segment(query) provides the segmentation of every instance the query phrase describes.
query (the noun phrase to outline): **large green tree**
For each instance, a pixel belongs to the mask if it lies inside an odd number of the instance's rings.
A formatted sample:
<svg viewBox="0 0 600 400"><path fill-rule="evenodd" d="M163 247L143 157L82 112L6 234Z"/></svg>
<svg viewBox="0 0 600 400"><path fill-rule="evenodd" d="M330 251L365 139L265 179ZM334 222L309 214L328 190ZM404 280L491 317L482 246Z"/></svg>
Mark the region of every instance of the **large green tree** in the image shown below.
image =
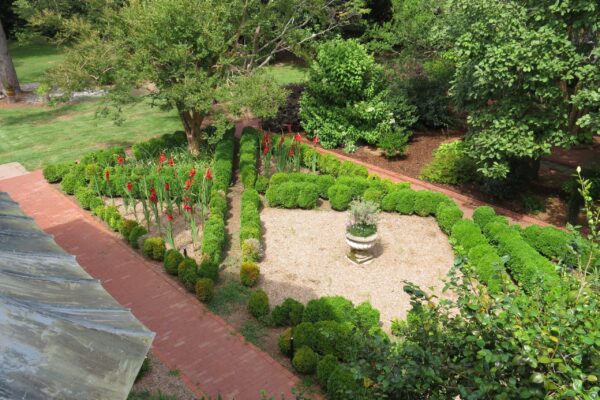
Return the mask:
<svg viewBox="0 0 600 400"><path fill-rule="evenodd" d="M454 44L451 54L456 66L453 87L453 94L458 103L468 114L469 132L466 140L468 152L477 163L480 173L489 178L502 180L508 177L534 176L541 157L550 153L552 146L568 147L579 138L599 133L598 110L600 106L600 66L599 62L600 6L596 0L519 0L499 1L477 0L450 0L448 7L451 22L449 31Z"/></svg>
<svg viewBox="0 0 600 400"><path fill-rule="evenodd" d="M176 109L187 134L191 151L197 151L204 142L211 139L201 127L205 118L249 109L258 117L273 116L286 94L272 81L259 73L260 68L269 64L276 54L285 51L299 51L316 39L326 35L365 12L361 1L333 2L322 0L246 0L241 2L230 0L133 0L119 9L112 8L102 17L101 29L95 29L93 24L88 24L86 33L68 54L65 62L51 73L53 82L68 94L75 89L105 87L109 89L108 99L117 105L140 98L131 96L132 90L143 88L156 104L167 109Z"/></svg>

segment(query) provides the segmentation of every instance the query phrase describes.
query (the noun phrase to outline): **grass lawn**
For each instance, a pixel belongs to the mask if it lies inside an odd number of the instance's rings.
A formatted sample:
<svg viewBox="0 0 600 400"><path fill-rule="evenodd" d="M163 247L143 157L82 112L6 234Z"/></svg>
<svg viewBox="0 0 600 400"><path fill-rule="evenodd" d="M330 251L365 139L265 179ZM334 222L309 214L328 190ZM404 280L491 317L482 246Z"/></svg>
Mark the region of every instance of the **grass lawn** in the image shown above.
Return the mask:
<svg viewBox="0 0 600 400"><path fill-rule="evenodd" d="M46 164L61 161L73 160L92 150L113 146L127 146L152 137L182 129L181 123L175 112L169 113L150 107L148 103L141 103L124 109L125 122L118 127L111 119L96 117L97 101L87 101L76 104L65 105L53 108L44 108L38 107L24 108L0 109L0 164L17 161L30 170L39 168Z"/></svg>
<svg viewBox="0 0 600 400"><path fill-rule="evenodd" d="M35 43L20 44L18 43L11 43L9 47L20 83L24 83L39 82L42 78L45 71L52 66L58 64L63 58L63 53L61 49L54 45L43 42L37 42Z"/></svg>
<svg viewBox="0 0 600 400"><path fill-rule="evenodd" d="M281 85L284 85L294 83L301 83L305 82L308 78L308 69L306 68L291 64L278 64L274 65L265 67L267 75L271 76L275 81Z"/></svg>

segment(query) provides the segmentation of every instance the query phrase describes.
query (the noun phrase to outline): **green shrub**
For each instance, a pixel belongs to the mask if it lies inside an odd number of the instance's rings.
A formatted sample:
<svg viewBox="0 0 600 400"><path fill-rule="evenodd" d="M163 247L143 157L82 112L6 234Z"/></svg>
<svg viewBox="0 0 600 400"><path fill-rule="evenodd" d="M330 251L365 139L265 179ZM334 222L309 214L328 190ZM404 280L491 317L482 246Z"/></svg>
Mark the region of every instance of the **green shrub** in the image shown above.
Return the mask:
<svg viewBox="0 0 600 400"><path fill-rule="evenodd" d="M199 278L207 278L211 280L216 283L219 277L219 264L211 260L205 259L200 264L197 270Z"/></svg>
<svg viewBox="0 0 600 400"><path fill-rule="evenodd" d="M495 248L488 244L481 244L472 248L468 253L468 259L478 277L479 280L487 286L492 293L499 293L502 289L502 277L503 265L501 257L497 253Z"/></svg>
<svg viewBox="0 0 600 400"><path fill-rule="evenodd" d="M299 324L302 320L302 316L304 311L304 305L296 300L291 298L286 298L281 304L275 307L272 311L272 319L275 326L282 326L295 325Z"/></svg>
<svg viewBox="0 0 600 400"><path fill-rule="evenodd" d="M396 157L400 156L405 154L409 139L410 133L404 129L392 130L394 129L390 129L382 132L377 144L377 147L383 151L384 156L389 158Z"/></svg>
<svg viewBox="0 0 600 400"><path fill-rule="evenodd" d="M143 254L148 257L154 260L158 261L162 261L164 257L166 250L166 246L164 240L160 237L150 237L145 240L143 246Z"/></svg>
<svg viewBox="0 0 600 400"><path fill-rule="evenodd" d="M278 341L278 345L280 352L284 355L289 356L291 352L291 346L292 328L288 328L280 335Z"/></svg>
<svg viewBox="0 0 600 400"><path fill-rule="evenodd" d="M181 131L177 131L172 134L165 134L158 138L154 138L143 142L137 143L132 146L132 152L137 160L143 160L152 159L158 157L162 151L174 149L179 147L183 147L187 146L187 138L185 132Z"/></svg>
<svg viewBox="0 0 600 400"><path fill-rule="evenodd" d="M336 180L336 184L344 185L350 187L352 190L353 196L354 198L363 196L363 193L371 186L371 182L367 178L363 177L353 176L341 176Z"/></svg>
<svg viewBox="0 0 600 400"><path fill-rule="evenodd" d="M436 211L439 204L445 202L450 202L449 198L443 194L426 190L416 191L415 197L414 210L416 214L423 217L431 215L434 215Z"/></svg>
<svg viewBox="0 0 600 400"><path fill-rule="evenodd" d="M183 256L178 250L174 249L170 249L165 252L164 261L163 265L166 272L172 275L178 275L178 267L183 260Z"/></svg>
<svg viewBox="0 0 600 400"><path fill-rule="evenodd" d="M330 187L328 191L328 195L331 205L332 209L339 211L343 211L348 209L349 205L353 198L353 192L351 188L347 186L335 183L337 184Z"/></svg>
<svg viewBox="0 0 600 400"><path fill-rule="evenodd" d="M318 359L318 355L312 350L309 347L305 346L300 348L296 351L292 360L292 364L295 370L302 374L311 374L315 372Z"/></svg>
<svg viewBox="0 0 600 400"><path fill-rule="evenodd" d="M257 177L257 182L256 180L255 188L259 193L264 194L268 188L269 184L269 180L266 176L262 175L261 175Z"/></svg>
<svg viewBox="0 0 600 400"><path fill-rule="evenodd" d="M340 322L343 322L352 320L354 307L351 301L341 296L327 296L309 301L306 306L304 311L303 318L303 322L315 322L329 320Z"/></svg>
<svg viewBox="0 0 600 400"><path fill-rule="evenodd" d="M367 301L364 302L355 307L354 312L353 322L355 326L364 331L366 331L373 327L379 326L380 318L380 313L378 309L373 308L371 304Z"/></svg>
<svg viewBox="0 0 600 400"><path fill-rule="evenodd" d="M440 203L437 208L436 213L436 218L439 225L442 231L447 234L451 234L450 233L454 224L462 219L464 214L462 210L454 203Z"/></svg>
<svg viewBox="0 0 600 400"><path fill-rule="evenodd" d="M128 241L133 248L139 248L139 239L143 236L147 234L148 232L144 226L138 225L133 228L127 238Z"/></svg>
<svg viewBox="0 0 600 400"><path fill-rule="evenodd" d="M315 180L314 182L317 186L318 188L319 196L324 199L328 199L328 192L329 188L335 184L335 179L330 175L317 175Z"/></svg>
<svg viewBox="0 0 600 400"><path fill-rule="evenodd" d="M136 220L123 219L122 222L119 227L119 232L126 240L128 239L130 235L132 230L139 225Z"/></svg>
<svg viewBox="0 0 600 400"><path fill-rule="evenodd" d="M352 331L352 326L348 323L342 323L334 321L325 320L314 323L314 338L310 347L316 352L323 355L332 354L343 360L350 360L354 349L354 345Z"/></svg>
<svg viewBox="0 0 600 400"><path fill-rule="evenodd" d="M459 140L451 143L441 144L434 152L434 158L422 171L420 178L427 181L448 184L457 184L472 181L476 176L476 169L475 162L468 157L465 151L464 142Z"/></svg>
<svg viewBox="0 0 600 400"><path fill-rule="evenodd" d="M259 240L255 238L250 238L242 241L242 261L258 262L263 256L263 252L261 244Z"/></svg>
<svg viewBox="0 0 600 400"><path fill-rule="evenodd" d="M371 188L367 189L363 194L363 200L368 201L374 202L376 204L380 206L382 205L382 200L384 196L384 192L380 189L371 187ZM395 211L395 206L394 209Z"/></svg>
<svg viewBox="0 0 600 400"><path fill-rule="evenodd" d="M80 163L83 167L89 164L96 164L103 167L108 166L113 166L117 164L117 159L119 155L125 159L126 155L122 147L115 146L107 149L96 150L86 154L81 158Z"/></svg>
<svg viewBox="0 0 600 400"><path fill-rule="evenodd" d="M404 189L398 191L396 209L397 212L404 215L410 215L415 213L415 208L417 191L410 189Z"/></svg>
<svg viewBox="0 0 600 400"><path fill-rule="evenodd" d="M392 191L391 191L382 198L381 205L382 210L388 212L392 212L396 211L400 196L401 196L400 192L402 191L398 190L394 190Z"/></svg>
<svg viewBox="0 0 600 400"><path fill-rule="evenodd" d="M185 257L178 266L178 274L179 279L188 291L194 291L198 279L197 268L197 264L195 260L189 257Z"/></svg>
<svg viewBox="0 0 600 400"><path fill-rule="evenodd" d="M75 189L75 196L77 200L80 204L83 209L90 210L90 204L94 198L97 198L96 192L90 188L85 186L81 186Z"/></svg>
<svg viewBox="0 0 600 400"><path fill-rule="evenodd" d="M203 232L201 250L203 255L213 262L218 264L220 262L222 249L226 241L226 233L224 220L220 216L217 215L211 216L205 224Z"/></svg>
<svg viewBox="0 0 600 400"><path fill-rule="evenodd" d="M255 286L259 278L260 274L260 270L258 266L255 262L242 262L240 269L240 278L241 282L244 286L251 287Z"/></svg>
<svg viewBox="0 0 600 400"><path fill-rule="evenodd" d="M77 168L75 168L63 176L61 183L61 188L63 192L70 195L74 195L76 190L80 187L84 187L88 185L87 184L84 174Z"/></svg>
<svg viewBox="0 0 600 400"><path fill-rule="evenodd" d="M89 200L89 209L92 210L99 206L104 206L104 202L102 199L102 198L95 196Z"/></svg>
<svg viewBox="0 0 600 400"><path fill-rule="evenodd" d="M261 290L255 290L250 296L248 303L248 309L251 315L252 315L256 318L260 318L265 316L269 314L269 300L267 295L265 291Z"/></svg>
<svg viewBox="0 0 600 400"><path fill-rule="evenodd" d="M548 259L557 261L561 260L571 267L575 267L577 261L571 249L571 243L573 239L570 234L550 226L544 227L540 227L536 225L530 225L521 232L522 236L527 243Z"/></svg>
<svg viewBox="0 0 600 400"><path fill-rule="evenodd" d="M224 220L227 216L227 202L225 194L221 191L217 191L211 190L211 196L209 204L209 208L211 216L219 216Z"/></svg>
<svg viewBox="0 0 600 400"><path fill-rule="evenodd" d="M353 162L349 161L344 161L340 164L338 172L338 176L342 177L343 176L351 176L367 178L369 174L368 170L365 166L357 164Z"/></svg>
<svg viewBox="0 0 600 400"><path fill-rule="evenodd" d="M470 220L464 220L464 219L455 223L451 232L451 238L453 242L461 246L466 254L474 247L483 244L487 244L488 242L477 224Z"/></svg>
<svg viewBox="0 0 600 400"><path fill-rule="evenodd" d="M71 168L75 166L75 163L71 162L66 162L64 163L50 164L43 168L43 175L46 180L50 183L56 183L60 182L63 178L63 176L70 172Z"/></svg>
<svg viewBox="0 0 600 400"><path fill-rule="evenodd" d="M305 183L301 188L298 194L297 201L298 206L303 209L312 209L316 207L318 202L319 197L319 193L318 188L315 184L309 183Z"/></svg>
<svg viewBox="0 0 600 400"><path fill-rule="evenodd" d="M242 197L241 200L243 205L247 205L250 204L254 206L255 208L259 208L261 204L261 201L259 193L254 189L247 189L242 193Z"/></svg>
<svg viewBox="0 0 600 400"><path fill-rule="evenodd" d="M207 278L201 278L196 281L195 290L196 296L200 301L205 302L209 302L214 296L214 280Z"/></svg>
<svg viewBox="0 0 600 400"><path fill-rule="evenodd" d="M473 221L482 229L485 227L489 221L497 215L493 207L487 206L480 206L475 209L473 213Z"/></svg>
<svg viewBox="0 0 600 400"><path fill-rule="evenodd" d="M321 172L328 175L337 176L341 165L341 162L334 156L330 154L320 153L317 160L319 169Z"/></svg>
<svg viewBox="0 0 600 400"><path fill-rule="evenodd" d="M340 363L334 355L329 354L325 356L318 362L316 370L317 380L319 384L325 389L330 376Z"/></svg>
<svg viewBox="0 0 600 400"><path fill-rule="evenodd" d="M496 216L489 219L487 223L483 226L482 230L486 237L489 238L495 236L491 233L499 230L503 230L507 226L509 226L509 220L504 216Z"/></svg>
<svg viewBox="0 0 600 400"><path fill-rule="evenodd" d="M316 330L313 323L309 322L303 322L295 326L294 326L292 331L294 339L295 346L298 348L303 346L307 346L311 348L315 347L317 336Z"/></svg>
<svg viewBox="0 0 600 400"><path fill-rule="evenodd" d="M330 400L349 400L347 399L359 400L364 399L365 393L364 387L355 379L354 375L348 366L341 364L334 369L329 378L327 384L327 398Z"/></svg>

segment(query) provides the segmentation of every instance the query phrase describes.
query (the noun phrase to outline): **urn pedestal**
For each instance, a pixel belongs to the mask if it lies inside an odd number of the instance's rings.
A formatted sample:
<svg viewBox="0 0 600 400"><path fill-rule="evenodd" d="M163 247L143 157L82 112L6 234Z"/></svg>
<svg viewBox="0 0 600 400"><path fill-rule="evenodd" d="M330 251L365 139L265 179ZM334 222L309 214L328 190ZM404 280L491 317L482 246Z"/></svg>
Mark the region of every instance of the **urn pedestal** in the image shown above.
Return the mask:
<svg viewBox="0 0 600 400"><path fill-rule="evenodd" d="M350 250L347 254L347 258L351 261L356 264L363 264L368 263L374 259L374 256L372 250L376 242L377 238L377 233L366 237L355 236L350 234L351 233L346 233L346 241L350 248Z"/></svg>

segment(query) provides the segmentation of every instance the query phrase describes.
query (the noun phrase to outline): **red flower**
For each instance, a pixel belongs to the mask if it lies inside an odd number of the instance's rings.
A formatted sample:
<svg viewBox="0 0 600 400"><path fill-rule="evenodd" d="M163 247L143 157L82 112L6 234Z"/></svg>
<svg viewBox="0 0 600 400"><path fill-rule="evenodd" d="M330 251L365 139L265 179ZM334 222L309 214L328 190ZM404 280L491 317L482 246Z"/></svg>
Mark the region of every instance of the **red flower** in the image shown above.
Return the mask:
<svg viewBox="0 0 600 400"><path fill-rule="evenodd" d="M117 159L118 164L122 166L123 165L125 161L123 157L120 154L119 156L118 154Z"/></svg>
<svg viewBox="0 0 600 400"><path fill-rule="evenodd" d="M293 147L290 147L288 154L289 157L293 157L294 155L294 151Z"/></svg>
<svg viewBox="0 0 600 400"><path fill-rule="evenodd" d="M184 205L184 210L191 213L192 211L192 206L186 203Z"/></svg>
<svg viewBox="0 0 600 400"><path fill-rule="evenodd" d="M314 136L314 138L312 140L313 143L316 144L318 143L318 136Z"/></svg>
<svg viewBox="0 0 600 400"><path fill-rule="evenodd" d="M172 167L174 167L174 161L172 157L169 157L168 162L168 164Z"/></svg>
<svg viewBox="0 0 600 400"><path fill-rule="evenodd" d="M165 211L165 215L167 216L168 221L172 221L173 220L173 216L172 213L167 212L169 211Z"/></svg>
<svg viewBox="0 0 600 400"><path fill-rule="evenodd" d="M262 143L264 147L270 143L271 139L268 133L263 133Z"/></svg>
<svg viewBox="0 0 600 400"><path fill-rule="evenodd" d="M270 150L268 146L265 146L263 150L263 154L266 155L269 151Z"/></svg>
<svg viewBox="0 0 600 400"><path fill-rule="evenodd" d="M165 182L165 190L168 191L169 191L170 187L168 182Z"/></svg>
<svg viewBox="0 0 600 400"><path fill-rule="evenodd" d="M189 172L189 177L192 178L195 176L196 172L196 171L193 167Z"/></svg>
<svg viewBox="0 0 600 400"><path fill-rule="evenodd" d="M154 188L151 188L150 191L150 201L156 204L158 199L157 198L156 192Z"/></svg>
<svg viewBox="0 0 600 400"><path fill-rule="evenodd" d="M301 140L301 136L298 132L294 137L294 139L296 142L300 142Z"/></svg>
<svg viewBox="0 0 600 400"><path fill-rule="evenodd" d="M105 180L108 182L110 178L110 172L111 171L107 170L105 172Z"/></svg>
<svg viewBox="0 0 600 400"><path fill-rule="evenodd" d="M128 182L127 185L127 189L130 193L132 191L133 187L133 186L132 182Z"/></svg>
<svg viewBox="0 0 600 400"><path fill-rule="evenodd" d="M208 168L205 173L205 179L210 180L212 180L212 174L210 168Z"/></svg>
<svg viewBox="0 0 600 400"><path fill-rule="evenodd" d="M165 162L166 158L165 154L161 152L159 160L159 164L161 165Z"/></svg>
<svg viewBox="0 0 600 400"><path fill-rule="evenodd" d="M191 188L193 181L190 179L189 179L185 181L185 190L189 190Z"/></svg>

